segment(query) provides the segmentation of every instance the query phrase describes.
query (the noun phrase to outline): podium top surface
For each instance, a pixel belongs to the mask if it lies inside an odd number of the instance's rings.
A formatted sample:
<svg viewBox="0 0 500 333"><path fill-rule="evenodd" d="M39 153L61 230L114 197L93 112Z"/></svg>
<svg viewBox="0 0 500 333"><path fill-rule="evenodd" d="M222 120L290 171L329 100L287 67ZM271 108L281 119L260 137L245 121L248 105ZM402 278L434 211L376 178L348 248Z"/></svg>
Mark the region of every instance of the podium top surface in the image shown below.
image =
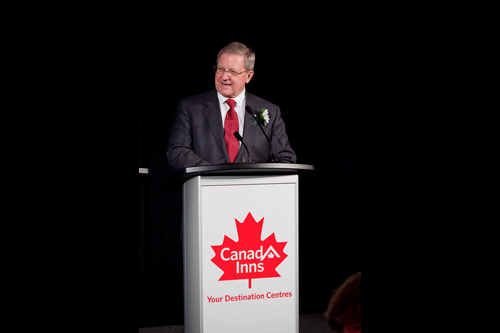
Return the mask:
<svg viewBox="0 0 500 333"><path fill-rule="evenodd" d="M225 164L206 166L190 167L182 169L176 172L176 176L181 178L184 181L200 175L207 176L228 175L253 175L260 174L258 175L269 174L294 174L303 171L315 171L314 165L278 163L240 163L238 164Z"/></svg>

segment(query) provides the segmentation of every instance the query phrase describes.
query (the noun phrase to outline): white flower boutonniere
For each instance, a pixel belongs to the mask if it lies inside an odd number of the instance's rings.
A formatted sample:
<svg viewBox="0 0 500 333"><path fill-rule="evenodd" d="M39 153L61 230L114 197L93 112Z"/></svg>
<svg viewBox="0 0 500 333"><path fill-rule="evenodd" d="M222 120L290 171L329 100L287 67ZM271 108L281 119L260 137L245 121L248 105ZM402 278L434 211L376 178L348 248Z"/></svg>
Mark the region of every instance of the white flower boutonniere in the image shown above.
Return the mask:
<svg viewBox="0 0 500 333"><path fill-rule="evenodd" d="M260 113L259 115L255 115L253 116L257 119L256 120L253 125L255 125L257 121L265 126L270 122L269 110L267 109L262 108Z"/></svg>

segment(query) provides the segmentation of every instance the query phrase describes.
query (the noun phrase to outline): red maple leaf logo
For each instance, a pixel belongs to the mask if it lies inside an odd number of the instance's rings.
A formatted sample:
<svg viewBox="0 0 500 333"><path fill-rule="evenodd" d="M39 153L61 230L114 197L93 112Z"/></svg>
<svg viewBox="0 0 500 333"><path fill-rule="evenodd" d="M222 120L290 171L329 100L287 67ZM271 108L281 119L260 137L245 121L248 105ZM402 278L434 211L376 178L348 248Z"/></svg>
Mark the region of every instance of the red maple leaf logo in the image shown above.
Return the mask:
<svg viewBox="0 0 500 333"><path fill-rule="evenodd" d="M252 279L273 278L281 277L275 269L289 256L283 252L288 242L277 243L276 237L274 233L265 240L261 241L264 218L259 222L256 222L250 212L244 222L242 223L235 219L238 233L239 241L237 242L226 236L224 238L223 244L219 246L211 246L215 252L215 256L211 261L225 272L219 281L240 280L249 280L249 288L252 288Z"/></svg>

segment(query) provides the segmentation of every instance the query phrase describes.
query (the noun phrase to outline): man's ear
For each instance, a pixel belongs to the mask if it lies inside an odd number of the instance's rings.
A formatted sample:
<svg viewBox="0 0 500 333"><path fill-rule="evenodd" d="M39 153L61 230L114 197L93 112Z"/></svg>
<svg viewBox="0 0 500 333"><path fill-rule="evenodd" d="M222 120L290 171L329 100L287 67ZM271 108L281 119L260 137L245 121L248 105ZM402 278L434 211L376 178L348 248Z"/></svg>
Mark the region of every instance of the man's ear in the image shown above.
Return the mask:
<svg viewBox="0 0 500 333"><path fill-rule="evenodd" d="M248 84L250 82L254 75L254 71L251 71L247 73L247 78L246 83Z"/></svg>

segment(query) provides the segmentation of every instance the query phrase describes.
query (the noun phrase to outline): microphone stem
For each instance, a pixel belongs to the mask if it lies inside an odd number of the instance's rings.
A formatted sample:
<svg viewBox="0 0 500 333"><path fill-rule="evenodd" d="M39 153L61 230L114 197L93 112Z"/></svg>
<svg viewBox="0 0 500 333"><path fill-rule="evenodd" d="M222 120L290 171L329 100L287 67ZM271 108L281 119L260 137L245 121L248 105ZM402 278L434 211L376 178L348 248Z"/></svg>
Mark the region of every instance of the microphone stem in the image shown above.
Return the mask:
<svg viewBox="0 0 500 333"><path fill-rule="evenodd" d="M249 163L252 163L249 150L247 146L244 142L243 139L239 133L240 132L235 132L234 135L238 141L242 143L242 144L245 148L247 152L249 161Z"/></svg>
<svg viewBox="0 0 500 333"><path fill-rule="evenodd" d="M269 162L276 163L274 162L279 162L279 161L275 154L271 141L266 133L263 128L257 117L253 112L251 108L252 107L247 106L246 109L247 113L248 113L255 118L256 122L265 136L270 146L271 152L272 154L269 160Z"/></svg>
<svg viewBox="0 0 500 333"><path fill-rule="evenodd" d="M276 156L273 148L272 145L271 141L264 130L262 126L258 120L256 115L253 115L256 120L256 121L260 128L263 133L268 141L270 146L272 155L271 154L270 161L272 163L278 162L278 160Z"/></svg>

